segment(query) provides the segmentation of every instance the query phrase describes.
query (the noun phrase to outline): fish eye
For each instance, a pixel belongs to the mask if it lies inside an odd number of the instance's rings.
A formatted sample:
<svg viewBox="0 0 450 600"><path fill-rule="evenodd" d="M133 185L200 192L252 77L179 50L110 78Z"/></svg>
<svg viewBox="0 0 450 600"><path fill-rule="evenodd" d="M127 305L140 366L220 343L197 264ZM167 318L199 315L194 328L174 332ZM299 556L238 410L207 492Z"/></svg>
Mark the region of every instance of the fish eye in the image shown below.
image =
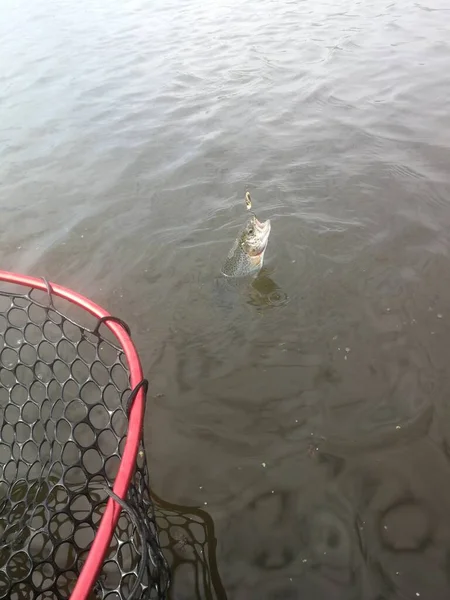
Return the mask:
<svg viewBox="0 0 450 600"><path fill-rule="evenodd" d="M255 228L251 227L248 229L248 232L251 236L254 232L254 229Z"/></svg>

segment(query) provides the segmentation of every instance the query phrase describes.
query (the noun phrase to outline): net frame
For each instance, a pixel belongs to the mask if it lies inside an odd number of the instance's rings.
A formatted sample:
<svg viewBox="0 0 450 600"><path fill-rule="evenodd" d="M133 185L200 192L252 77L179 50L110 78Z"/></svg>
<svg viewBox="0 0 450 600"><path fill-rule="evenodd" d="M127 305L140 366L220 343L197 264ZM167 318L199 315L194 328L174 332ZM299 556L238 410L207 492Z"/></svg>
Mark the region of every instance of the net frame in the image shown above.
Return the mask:
<svg viewBox="0 0 450 600"><path fill-rule="evenodd" d="M119 467L112 488L108 493L109 497L86 559L82 567L74 588L70 595L70 600L88 600L95 589L96 579L102 567L122 511L129 510L126 500L128 492L133 489L132 480L138 458L138 453L143 446L143 427L147 382L144 378L140 360L126 324L89 299L70 289L52 282L21 274L0 270L0 282L21 286L29 290L38 290L48 293L50 305L53 304L52 296L57 296L82 309L97 319L97 330L103 323L116 339L122 349L127 361L130 387L133 391L129 399L128 414L128 426L125 443Z"/></svg>

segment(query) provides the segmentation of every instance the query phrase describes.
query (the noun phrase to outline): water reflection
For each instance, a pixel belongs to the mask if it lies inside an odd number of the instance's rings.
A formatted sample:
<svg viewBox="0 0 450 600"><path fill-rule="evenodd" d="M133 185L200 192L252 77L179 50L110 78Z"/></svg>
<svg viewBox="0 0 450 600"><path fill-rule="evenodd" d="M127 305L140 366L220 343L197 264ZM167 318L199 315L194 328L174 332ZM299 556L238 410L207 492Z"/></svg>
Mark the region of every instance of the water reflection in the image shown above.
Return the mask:
<svg viewBox="0 0 450 600"><path fill-rule="evenodd" d="M322 456L319 448L312 461L309 456L309 483L301 489L265 489L231 513L222 528L220 561L223 580L233 600L253 598L276 599L324 598L365 600L411 598L431 598L441 600L447 597L450 532L443 524L450 500L450 466L443 458L441 448L425 436L391 448L381 448L369 454L355 452L344 460L330 455ZM281 470L287 468L287 459L276 465ZM307 468L302 457L297 454L297 464L301 463ZM432 461L434 465L434 471L427 467ZM334 468L336 461L341 465L339 469Z"/></svg>
<svg viewBox="0 0 450 600"><path fill-rule="evenodd" d="M260 309L267 308L273 308L285 305L289 302L289 297L271 277L271 271L265 267L263 267L257 277L253 279L248 287L247 294L247 303L250 305Z"/></svg>
<svg viewBox="0 0 450 600"><path fill-rule="evenodd" d="M358 531L361 553L365 561L369 589L388 598L414 598L427 597L439 600L448 597L448 564L450 533L447 527L436 527L448 510L449 496L449 466L443 463L439 448L425 438L408 447L396 448L387 453L381 452L355 466L341 479L348 492L352 487L355 497L359 496L358 516ZM435 468L430 471L426 464L432 459Z"/></svg>
<svg viewBox="0 0 450 600"><path fill-rule="evenodd" d="M227 564L231 555L240 559L241 569L237 570L229 569L224 575L232 591L232 597L237 599L252 598L274 599L279 598L295 599L306 598L361 598L362 580L362 562L354 550L357 539L352 512L347 500L335 490L329 490L320 497L314 497L313 490L304 490L303 494L290 490L263 492L233 515L227 525L227 533L223 541L224 559Z"/></svg>
<svg viewBox="0 0 450 600"><path fill-rule="evenodd" d="M433 420L434 413L432 405L426 405L417 409L417 414L412 415L409 419L399 419L393 422L384 422L374 431L364 433L357 436L349 432L344 436L333 434L329 436L322 435L316 442L320 447L320 453L321 457L330 456L344 458L356 452L361 453L371 452L381 448L387 449L419 440L428 434ZM373 410L370 414L372 424L376 421Z"/></svg>

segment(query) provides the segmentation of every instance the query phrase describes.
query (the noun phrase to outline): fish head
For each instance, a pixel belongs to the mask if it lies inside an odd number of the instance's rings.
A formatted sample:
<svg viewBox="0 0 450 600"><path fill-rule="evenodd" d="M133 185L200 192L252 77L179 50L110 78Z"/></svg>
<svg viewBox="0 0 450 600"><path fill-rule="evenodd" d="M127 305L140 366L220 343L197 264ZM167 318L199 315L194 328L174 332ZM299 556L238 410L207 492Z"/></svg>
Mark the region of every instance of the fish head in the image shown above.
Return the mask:
<svg viewBox="0 0 450 600"><path fill-rule="evenodd" d="M268 243L271 229L271 223L269 219L261 223L254 214L246 224L242 234L240 243L243 250L255 264L261 262Z"/></svg>
<svg viewBox="0 0 450 600"><path fill-rule="evenodd" d="M242 277L259 271L262 267L265 253L271 229L271 224L270 220L261 223L254 214L253 214L240 232L229 252L222 269L222 274L228 277Z"/></svg>

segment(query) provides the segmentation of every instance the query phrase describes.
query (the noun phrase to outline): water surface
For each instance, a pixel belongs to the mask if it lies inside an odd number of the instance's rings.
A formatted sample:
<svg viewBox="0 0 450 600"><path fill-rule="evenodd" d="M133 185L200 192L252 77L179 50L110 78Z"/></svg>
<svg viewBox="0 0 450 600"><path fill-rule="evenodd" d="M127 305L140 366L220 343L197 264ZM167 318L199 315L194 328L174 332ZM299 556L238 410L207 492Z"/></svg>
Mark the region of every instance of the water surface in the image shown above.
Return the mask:
<svg viewBox="0 0 450 600"><path fill-rule="evenodd" d="M446 0L247 1L221 0L209 5L196 0L77 1L5 0L0 7L0 188L2 268L43 276L80 291L130 323L151 387L145 427L153 487L160 497L176 504L199 506L213 517L218 543L216 560L228 599L445 599L450 595L450 376L448 356L450 325L450 111L450 8ZM225 294L215 282L223 259L245 217L244 193L251 191L258 218L273 220L264 273L254 284ZM195 598L188 573L175 579L173 598Z"/></svg>

